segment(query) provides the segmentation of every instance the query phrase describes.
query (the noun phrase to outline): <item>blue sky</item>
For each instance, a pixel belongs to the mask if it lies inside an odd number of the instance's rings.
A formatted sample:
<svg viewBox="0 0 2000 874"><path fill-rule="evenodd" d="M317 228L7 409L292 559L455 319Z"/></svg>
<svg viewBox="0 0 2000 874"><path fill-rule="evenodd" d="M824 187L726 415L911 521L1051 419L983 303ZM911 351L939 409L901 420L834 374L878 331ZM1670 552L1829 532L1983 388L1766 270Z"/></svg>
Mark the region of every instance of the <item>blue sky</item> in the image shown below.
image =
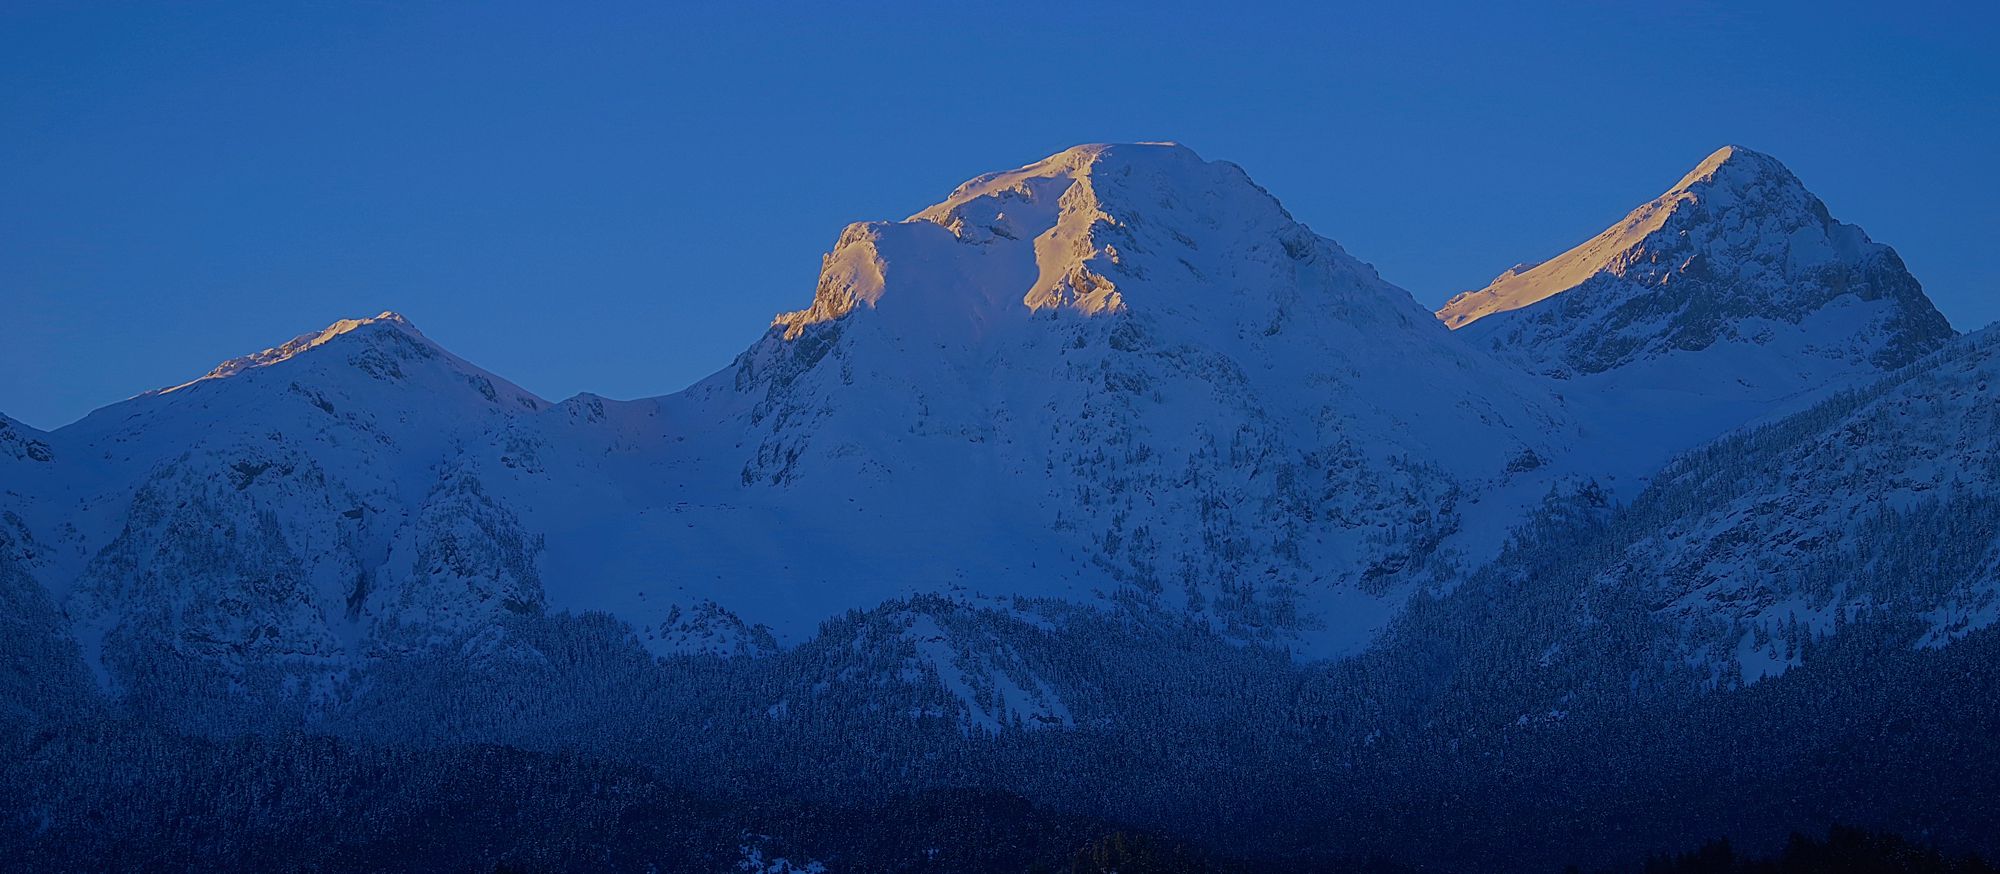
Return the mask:
<svg viewBox="0 0 2000 874"><path fill-rule="evenodd" d="M903 218L980 172L1011 168L1080 142L1172 139L1243 166L1299 216L1432 306L1519 261L1549 258L1663 190L1714 148L1733 141L1780 157L1842 217L1895 247L1961 330L2000 320L2000 260L1990 253L2000 148L2000 4L1685 3L1607 4L799 4L223 3L142 5L11 2L0 8L0 411L43 428L342 318L397 309L454 352L554 399L586 389L618 398L668 393L728 363L777 313L809 302L820 256L848 221Z"/></svg>

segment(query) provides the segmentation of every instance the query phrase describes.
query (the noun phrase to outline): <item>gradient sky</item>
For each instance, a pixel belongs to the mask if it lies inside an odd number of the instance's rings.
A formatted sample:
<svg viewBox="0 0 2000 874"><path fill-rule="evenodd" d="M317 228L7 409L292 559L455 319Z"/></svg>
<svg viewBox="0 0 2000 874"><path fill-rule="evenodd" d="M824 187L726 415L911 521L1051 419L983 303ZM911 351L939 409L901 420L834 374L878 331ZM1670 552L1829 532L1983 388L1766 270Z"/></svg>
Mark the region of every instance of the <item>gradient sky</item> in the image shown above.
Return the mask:
<svg viewBox="0 0 2000 874"><path fill-rule="evenodd" d="M452 351L552 399L587 390L619 398L669 393L726 364L779 312L809 303L821 255L848 221L904 218L975 174L1019 166L1075 143L1171 139L1243 166L1297 216L1433 306L1517 262L1552 257L1657 195L1716 147L1733 141L1780 157L1841 217L1896 248L1959 329L2000 319L1992 208L2000 188L2000 4L1846 3L1370 4L759 4L355 3L47 4L9 0L0 18L0 411L43 428L342 318L396 309Z"/></svg>

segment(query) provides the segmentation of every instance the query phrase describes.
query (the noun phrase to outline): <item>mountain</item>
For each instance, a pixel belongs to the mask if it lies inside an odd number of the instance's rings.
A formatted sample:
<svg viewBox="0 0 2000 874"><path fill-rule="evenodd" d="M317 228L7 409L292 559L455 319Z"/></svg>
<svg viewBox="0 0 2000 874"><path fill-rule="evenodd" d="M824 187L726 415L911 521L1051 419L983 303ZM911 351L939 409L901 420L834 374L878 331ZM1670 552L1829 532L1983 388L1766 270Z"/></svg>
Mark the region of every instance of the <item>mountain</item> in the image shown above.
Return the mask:
<svg viewBox="0 0 2000 874"><path fill-rule="evenodd" d="M765 655L810 639L829 618L921 596L943 596L898 614L917 664L960 690L1011 688L974 719L1063 718L1064 705L1003 643L954 635L956 604L1045 623L1075 604L1147 621L1191 621L1229 637L1320 655L1358 651L1418 587L1446 584L1496 551L1513 517L1550 490L1545 471L1577 442L1565 404L1541 384L1461 344L1403 290L1297 221L1240 169L1168 143L1079 147L1012 171L980 177L906 220L849 226L826 257L810 308L783 315L731 366L676 395L620 402L585 394L553 405L443 350L397 314L341 322L100 411L45 436L11 427L18 454L51 470L8 501L33 552L22 565L60 605L97 680L140 708L184 711L267 694L320 714L345 707L383 671L446 657L502 672L543 658L521 624L545 613L611 615L653 654Z"/></svg>
<svg viewBox="0 0 2000 874"><path fill-rule="evenodd" d="M1464 313L1511 306L1451 332L1400 288L1295 220L1239 168L1172 144L1078 146L1016 170L980 176L907 220L850 225L826 256L810 307L783 315L729 367L677 394L627 402L584 394L553 405L443 350L395 313L342 322L98 412L48 435L10 424L14 462L43 468L9 499L24 567L64 607L87 661L111 688L200 685L207 696L260 683L318 707L339 707L377 664L454 653L495 669L543 655L519 637L518 616L609 614L653 654L767 655L810 639L830 617L896 602L917 661L966 689L1006 680L1020 716L1060 716L1060 696L1001 646L945 614L963 605L1045 625L1075 604L1147 621L1191 621L1225 636L1319 657L1363 651L1416 591L1447 592L1499 553L1519 524L1547 501L1632 496L1667 458L1779 407L1774 397L1818 396L1935 337L1897 336L1890 307L1936 314L1890 251L1836 222L1774 160L1726 148L1620 227L1542 269L1455 302ZM1555 381L1529 364L1529 349L1570 350L1613 317L1634 341L1617 365ZM1801 318L1818 344L1764 342L1782 302L1800 307L1847 287ZM1569 332L1503 343L1509 321ZM1787 366L1814 379L1773 388L1756 381ZM1731 282L1687 266L1729 257ZM1826 311L1875 313L1874 321L1826 322ZM1665 309L1661 321L1626 318L1641 304ZM1697 323L1712 325L1708 346L1688 348ZM1691 374L1728 386L1670 384ZM1576 302L1625 300L1579 313Z"/></svg>
<svg viewBox="0 0 2000 874"><path fill-rule="evenodd" d="M1835 221L1822 202L1776 159L1741 147L1728 145L1707 157L1668 191L1585 243L1545 263L1515 267L1482 289L1455 296L1437 314L1451 329L1464 329L1504 354L1546 366L1546 372L1562 376L1594 374L1679 352L1701 352L1723 344L1781 344L1786 326L1804 331L1866 326L1846 343L1807 346L1797 351L1809 357L1880 370L1897 368L1938 347L1952 332L1891 248L1871 241L1860 228Z"/></svg>
<svg viewBox="0 0 2000 874"><path fill-rule="evenodd" d="M480 477L547 536L548 563L594 579L589 597L568 602L642 620L661 644L687 639L678 617L715 617L718 647L733 649L738 619L796 642L827 615L927 591L990 602L1053 598L1198 618L1236 635L1331 653L1360 647L1412 587L1453 561L1455 534L1506 511L1479 499L1517 476L1522 460L1560 456L1571 441L1563 407L1549 391L1456 342L1409 294L1298 222L1239 169L1170 143L1079 147L1012 171L980 177L906 220L851 225L825 258L811 307L778 316L765 336L728 368L676 395L626 404L579 397L553 415L508 422ZM576 512L582 506L624 508L607 515ZM550 492L571 495L542 512Z"/></svg>
<svg viewBox="0 0 2000 874"><path fill-rule="evenodd" d="M1942 346L1955 334L1892 249L1869 239L1860 228L1834 221L1824 204L1775 158L1729 145L1710 155L1665 193L1593 238L1547 262L1512 268L1482 289L1455 296L1436 315L1468 342L1529 370L1562 382L1564 396L1583 400L1586 419L1612 419L1633 435L1657 435L1657 447L1632 446L1625 454L1650 466L1749 420L1802 409L1834 390L1869 382Z"/></svg>
<svg viewBox="0 0 2000 874"><path fill-rule="evenodd" d="M305 688L307 698L325 698L359 655L422 634L391 625L488 602L537 599L525 562L517 579L466 566L463 547L482 534L476 488L455 477L450 464L491 420L545 410L542 400L446 352L392 312L370 319L346 320L274 348L225 362L197 379L109 406L46 436L60 476L20 509L27 528L43 547L27 568L61 601L89 661L115 690L206 689Z"/></svg>
<svg viewBox="0 0 2000 874"><path fill-rule="evenodd" d="M1088 145L973 181L904 220L848 226L825 257L815 291L723 369L680 392L630 401L583 394L552 404L444 350L395 313L334 324L47 432L0 421L0 816L44 859L87 839L104 859L160 858L157 821L214 821L220 844L293 846L336 822L428 823L466 806L515 812L439 855L497 865L651 845L723 865L775 852L851 866L878 834L806 842L753 830L799 811L889 810L957 791L996 793L952 816L1027 820L1028 804L1186 837L1276 867L1369 856L1552 870L1575 845L1636 857L1683 829L1772 836L1859 812L1920 833L1992 834L1993 647L2000 647L2000 516L1989 487L2000 475L2000 334L1953 337L1891 252L1836 222L1773 160L1730 148L1597 243L1459 302L1457 330L1293 216L1238 168L1172 144ZM929 834L897 833L902 868L938 870ZM382 852L364 829L346 860Z"/></svg>
<svg viewBox="0 0 2000 874"><path fill-rule="evenodd" d="M1734 147L1720 150L1661 198L1582 248L1453 301L1440 321L1335 243L1311 232L1238 168L1172 144L1082 145L1014 170L978 177L907 220L850 225L825 257L810 307L783 315L729 367L677 394L626 402L584 394L553 405L443 350L395 313L338 323L44 433L4 422L12 478L6 509L19 564L60 605L99 680L114 689L171 688L168 697L267 687L315 707L340 707L378 664L453 654L496 670L545 655L521 638L523 616L608 614L654 655L765 656L812 638L831 617L893 603L919 665L961 688L1007 685L1011 704L978 718L1063 717L1062 697L1000 642L947 614L964 606L1046 626L1078 605L1146 622L1185 622L1311 657L1360 653L1417 592L1447 593L1489 561L1548 502L1627 500L1675 453L1861 381L1950 336L1892 251L1839 223L1773 159Z"/></svg>

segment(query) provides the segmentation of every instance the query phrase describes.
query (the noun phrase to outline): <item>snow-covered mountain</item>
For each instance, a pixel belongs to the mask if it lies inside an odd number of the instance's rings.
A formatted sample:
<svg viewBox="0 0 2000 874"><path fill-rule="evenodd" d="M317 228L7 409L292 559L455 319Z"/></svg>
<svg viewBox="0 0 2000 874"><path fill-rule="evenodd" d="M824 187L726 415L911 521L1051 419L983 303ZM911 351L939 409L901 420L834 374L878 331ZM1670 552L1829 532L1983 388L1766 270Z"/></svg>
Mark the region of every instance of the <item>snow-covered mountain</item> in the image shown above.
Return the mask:
<svg viewBox="0 0 2000 874"><path fill-rule="evenodd" d="M512 423L482 478L524 507L552 489L572 496L561 507L623 505L612 522L562 509L547 524L549 567L590 569L591 594L572 603L671 625L692 614L770 624L792 641L841 608L927 591L979 598L1053 597L1191 614L1238 634L1334 652L1364 643L1460 525L1467 506L1529 459L1561 454L1570 440L1561 407L1546 390L1455 342L1408 294L1296 221L1239 169L1172 144L1078 147L1017 170L971 180L942 203L901 222L851 225L827 256L811 308L778 316L768 334L727 369L675 396L626 404L582 397L546 417Z"/></svg>
<svg viewBox="0 0 2000 874"><path fill-rule="evenodd" d="M156 669L185 675L183 660L245 686L255 674L276 683L327 682L371 649L401 645L425 611L469 609L474 602L538 601L530 563L513 579L472 564L505 558L504 544L476 543L481 516L475 488L454 477L452 463L493 419L537 413L547 407L540 399L447 353L393 313L342 322L271 349L226 362L199 379L134 397L39 439L54 461L17 505L22 526L37 546L25 565L62 602L90 662L114 688Z"/></svg>
<svg viewBox="0 0 2000 874"><path fill-rule="evenodd" d="M1809 319L1844 316L1843 324L1866 325L1867 331L1840 340L1775 351L1854 366L1894 369L1938 347L1952 332L1891 248L1870 240L1860 228L1834 221L1824 204L1775 158L1731 145L1710 155L1665 193L1583 244L1547 262L1510 269L1484 288L1456 296L1437 313L1441 321L1558 377L1598 373L1679 352L1700 352L1722 344L1774 345L1789 328L1810 332Z"/></svg>
<svg viewBox="0 0 2000 874"><path fill-rule="evenodd" d="M1869 382L1942 346L1954 334L1892 249L1833 219L1824 204L1776 159L1730 145L1710 155L1665 193L1591 239L1549 261L1512 268L1482 289L1455 296L1436 315L1460 336L1486 351L1562 383L1561 393L1580 404L1582 416L1648 442L1623 446L1618 452L1646 468L1744 422L1802 409L1836 389ZM1618 459L1594 458L1591 463L1604 470L1618 467ZM1592 443L1609 442L1600 430Z"/></svg>
<svg viewBox="0 0 2000 874"><path fill-rule="evenodd" d="M441 349L396 314L342 322L44 433L0 420L0 514L14 571L41 584L102 683L120 692L219 700L265 693L327 709L364 694L377 667L442 659L497 671L543 659L522 623L551 614L608 613L654 655L762 656L810 640L830 618L883 607L869 634L907 658L899 677L931 677L958 695L977 724L1068 724L1070 708L1006 635L1060 627L1081 608L1141 622L1181 623L1318 657L1362 651L1418 591L1448 592L1498 553L1518 524L1545 503L1630 493L1671 454L1896 363L1949 333L1891 252L1832 220L1774 161L1728 149L1604 239L1570 287L1510 285L1460 309L1491 314L1455 333L1363 262L1299 223L1238 168L1169 143L1078 147L1015 170L980 177L904 221L854 224L838 236L808 308L783 315L729 367L679 393L628 402L584 394L553 405ZM1614 362L1584 340L1592 326L1629 338ZM1687 266L1730 256L1732 282Z"/></svg>
<svg viewBox="0 0 2000 874"><path fill-rule="evenodd" d="M1023 813L1029 804L1247 845L1371 854L1381 843L1482 864L1536 821L1564 854L1595 828L1638 853L1687 823L1733 835L1856 810L1978 808L1959 831L1991 834L1994 653L2000 639L2000 327L1955 338L1891 251L1838 223L1773 160L1725 148L1662 198L1582 248L1456 300L1439 316L1292 217L1238 168L1168 143L1080 147L969 183L905 220L851 225L825 257L815 293L719 372L678 393L624 402L586 394L552 404L443 350L395 313L334 324L45 433L0 416L0 817L65 862L81 844L192 868L205 860L154 855L159 822L197 822L230 853L280 834L282 851L337 833L326 867L354 867L410 829L500 800L529 829L600 823L541 842L591 854L641 838L740 849L706 861L778 858L739 811L794 806L838 832L851 804L938 792ZM953 870L926 831L899 865ZM948 799L913 818L974 825ZM692 835L685 812L710 808L717 834ZM1735 816L1757 794L1782 814Z"/></svg>
<svg viewBox="0 0 2000 874"><path fill-rule="evenodd" d="M3 463L39 469L7 482L22 566L63 606L87 661L109 687L219 696L263 689L333 704L373 661L448 652L487 661L537 657L508 633L509 616L601 610L627 623L652 651L757 655L807 639L827 617L921 594L1038 616L1047 598L1142 616L1188 617L1231 636L1325 654L1360 648L1416 586L1457 573L1464 530L1503 528L1512 497L1489 499L1528 476L1575 441L1564 407L1547 389L1458 342L1405 292L1297 221L1240 170L1174 144L1078 147L1016 170L979 178L906 221L858 224L840 234L808 309L784 315L730 367L678 394L626 403L586 395L553 405L442 350L396 314L342 322L100 411L48 435L8 423ZM909 637L940 672L992 641L954 641L933 613L911 612Z"/></svg>

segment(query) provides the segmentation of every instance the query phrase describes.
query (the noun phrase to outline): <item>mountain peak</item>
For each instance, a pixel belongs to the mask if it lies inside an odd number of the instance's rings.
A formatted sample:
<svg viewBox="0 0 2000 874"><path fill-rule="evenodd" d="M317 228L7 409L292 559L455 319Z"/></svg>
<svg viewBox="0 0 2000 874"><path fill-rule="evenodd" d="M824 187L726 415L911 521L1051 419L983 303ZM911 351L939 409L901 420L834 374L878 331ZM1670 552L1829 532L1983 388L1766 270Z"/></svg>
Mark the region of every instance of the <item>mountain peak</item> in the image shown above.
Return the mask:
<svg viewBox="0 0 2000 874"><path fill-rule="evenodd" d="M1798 224L1837 225L1825 206L1786 166L1774 157L1739 146L1731 145L1719 149L1701 162L1661 198L1676 210L1694 207L1704 209L1709 217L1719 217L1731 209L1744 205Z"/></svg>
<svg viewBox="0 0 2000 874"><path fill-rule="evenodd" d="M206 374L188 382L157 390L156 394L166 394L182 390L205 381L229 377L246 371L279 363L323 346L341 337L358 332L391 330L399 332L427 347L438 348L426 338L404 316L392 311L385 311L373 317L338 320L321 330L302 334L281 345L223 361Z"/></svg>
<svg viewBox="0 0 2000 874"><path fill-rule="evenodd" d="M408 319L392 310L371 317L337 320L323 329L302 334L280 345L221 362L204 375L184 383L148 392L139 397L177 396L190 389L254 375L274 367L291 370L292 389L299 390L299 380L323 385L380 383L409 384L458 390L469 386L488 403L509 411L544 409L548 403L529 392L457 356L423 335Z"/></svg>
<svg viewBox="0 0 2000 874"><path fill-rule="evenodd" d="M919 212L910 218L936 221L954 208L974 199L1018 186L1028 179L1072 179L1091 176L1101 164L1110 165L1118 172L1127 172L1137 163L1174 164L1189 167L1208 164L1193 150L1176 142L1140 142L1123 144L1109 143L1083 144L1068 148L1037 161L1012 170L981 175L961 184L945 201Z"/></svg>
<svg viewBox="0 0 2000 874"><path fill-rule="evenodd" d="M1762 176L1781 177L1796 183L1796 177L1778 160L1766 154L1737 145L1725 145L1706 157L1669 190L1668 195L1691 190L1699 186L1718 184L1730 184Z"/></svg>
<svg viewBox="0 0 2000 874"><path fill-rule="evenodd" d="M532 393L453 354L422 334L403 316L390 310L371 317L342 319L273 347L223 361L195 379L147 392L97 410L57 431L67 439L90 441L118 433L123 441L133 434L171 427L198 434L211 429L274 428L295 431L303 421L318 424L366 420L409 423L459 415L514 414L543 411L550 405Z"/></svg>
<svg viewBox="0 0 2000 874"><path fill-rule="evenodd" d="M1826 355L1866 369L1900 366L1947 340L1953 333L1892 250L1869 239L1860 228L1836 221L1821 202L1777 159L1733 144L1713 152L1673 187L1586 242L1534 268L1504 272L1484 288L1453 297L1436 315L1455 331L1480 323L1475 332L1503 354L1530 360L1534 369L1554 374L1596 373L1636 360L1735 340L1763 346L1778 325L1797 332L1811 315L1840 311L1869 324L1801 340Z"/></svg>
<svg viewBox="0 0 2000 874"><path fill-rule="evenodd" d="M1487 316L1530 306L1576 286L1595 275L1606 272L1619 274L1649 260L1634 251L1658 241L1662 232L1687 234L1688 226L1728 224L1732 213L1749 214L1748 233L1783 236L1807 226L1848 228L1853 233L1839 235L1855 247L1878 248L1855 228L1835 223L1823 204L1776 158L1736 145L1726 145L1710 154L1662 195L1632 211L1621 221L1582 244L1548 261L1511 268L1484 288L1456 296L1437 312L1449 328L1458 329Z"/></svg>
<svg viewBox="0 0 2000 874"><path fill-rule="evenodd" d="M983 336L997 325L1052 311L1098 316L1123 312L1138 288L1145 306L1160 309L1197 305L1219 293L1213 278L1285 264L1308 265L1356 275L1365 286L1379 283L1372 270L1294 220L1275 199L1233 163L1209 160L1174 142L1080 145L1012 170L978 176L957 187L948 198L899 222L862 222L848 227L826 258L812 307L778 316L773 324L790 341L813 326L838 320L861 308L915 330L920 323L963 336Z"/></svg>

